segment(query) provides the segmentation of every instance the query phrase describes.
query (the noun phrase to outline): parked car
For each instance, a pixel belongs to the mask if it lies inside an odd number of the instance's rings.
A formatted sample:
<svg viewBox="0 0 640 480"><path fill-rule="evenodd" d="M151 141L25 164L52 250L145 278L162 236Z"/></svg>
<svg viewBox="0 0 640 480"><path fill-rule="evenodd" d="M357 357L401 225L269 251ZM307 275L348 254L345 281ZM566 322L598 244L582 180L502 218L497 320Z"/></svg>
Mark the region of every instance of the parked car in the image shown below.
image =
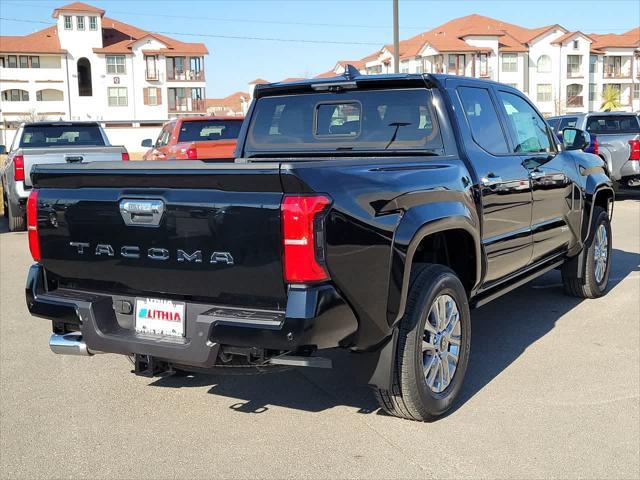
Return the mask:
<svg viewBox="0 0 640 480"><path fill-rule="evenodd" d="M559 152L553 133L528 98L512 87L493 82L456 76L419 74L361 76L350 66L343 77L256 86L253 107L241 131L235 163L180 162L38 166L34 172L35 189L29 197L29 239L33 260L25 289L30 313L52 320L51 350L62 354L89 355L106 352L133 356L136 374L151 376L173 371L231 371L282 366L329 367L332 363L321 351L337 346L352 351L361 378L372 386L382 408L393 415L415 420L433 420L450 409L461 388L468 364L471 341L470 308L480 306L551 270L560 268L567 293L582 298L597 298L606 292L610 269L612 238L610 219L615 195L600 158L580 151L589 144L589 133L576 129L564 130L564 148Z"/></svg>
<svg viewBox="0 0 640 480"><path fill-rule="evenodd" d="M551 117L547 119L547 122L551 127L561 145L563 141L563 136L562 132L564 128L575 128L577 121L577 117L570 115L563 117L562 116L556 117ZM584 150L584 152L599 155L599 143L596 135L592 134L590 136L590 144Z"/></svg>
<svg viewBox="0 0 640 480"><path fill-rule="evenodd" d="M597 154L605 161L608 175L621 187L640 187L640 117L637 113L619 112L592 112L588 113L569 114L559 117L547 119L551 125L558 125L554 128L556 133L561 132L564 127L570 126L585 130L597 138Z"/></svg>
<svg viewBox="0 0 640 480"><path fill-rule="evenodd" d="M188 117L170 121L165 124L154 145L151 139L146 139L142 142L142 146L150 148L144 155L144 160L182 160L207 159L232 160L239 131L243 121L242 117Z"/></svg>
<svg viewBox="0 0 640 480"><path fill-rule="evenodd" d="M8 152L5 146L0 145L0 154L8 153L7 161L0 175L3 189L4 214L8 217L9 229L13 231L25 229L25 204L32 186L30 175L31 169L35 164L82 163L101 161L129 160L128 151L122 146L111 146L105 133L99 124L94 122L38 122L22 124L17 131Z"/></svg>

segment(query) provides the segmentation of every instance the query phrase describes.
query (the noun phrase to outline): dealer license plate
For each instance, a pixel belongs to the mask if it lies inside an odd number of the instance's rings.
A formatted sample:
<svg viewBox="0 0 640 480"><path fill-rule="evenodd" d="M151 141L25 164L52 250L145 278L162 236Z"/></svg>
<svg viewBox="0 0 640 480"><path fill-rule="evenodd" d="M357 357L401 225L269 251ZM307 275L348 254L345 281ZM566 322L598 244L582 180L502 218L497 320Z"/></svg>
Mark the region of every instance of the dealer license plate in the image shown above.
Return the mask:
<svg viewBox="0 0 640 480"><path fill-rule="evenodd" d="M149 335L174 336L184 336L185 314L185 303L168 300L148 298L136 298L136 315L135 328L137 333Z"/></svg>

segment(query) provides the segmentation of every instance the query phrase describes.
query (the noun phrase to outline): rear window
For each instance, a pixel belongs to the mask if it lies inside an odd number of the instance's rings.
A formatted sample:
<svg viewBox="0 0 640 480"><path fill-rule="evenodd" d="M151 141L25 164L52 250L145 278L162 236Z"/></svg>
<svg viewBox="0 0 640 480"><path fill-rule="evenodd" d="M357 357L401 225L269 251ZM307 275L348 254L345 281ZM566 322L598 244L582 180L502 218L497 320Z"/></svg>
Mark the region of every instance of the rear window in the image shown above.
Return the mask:
<svg viewBox="0 0 640 480"><path fill-rule="evenodd" d="M601 115L597 116L590 116L587 121L586 130L591 133L598 134L636 134L640 133L640 124L636 115Z"/></svg>
<svg viewBox="0 0 640 480"><path fill-rule="evenodd" d="M314 93L259 98L248 131L246 149L248 156L271 152L315 152L401 150L430 150L442 148L442 142L429 91L424 89L406 89L402 90L383 90L351 91L340 93Z"/></svg>
<svg viewBox="0 0 640 480"><path fill-rule="evenodd" d="M201 121L190 121L182 123L178 137L178 142L188 142L218 140L237 139L242 122L241 120L203 120Z"/></svg>
<svg viewBox="0 0 640 480"><path fill-rule="evenodd" d="M44 147L67 146L104 146L105 144L98 125L26 125L20 143L20 147Z"/></svg>

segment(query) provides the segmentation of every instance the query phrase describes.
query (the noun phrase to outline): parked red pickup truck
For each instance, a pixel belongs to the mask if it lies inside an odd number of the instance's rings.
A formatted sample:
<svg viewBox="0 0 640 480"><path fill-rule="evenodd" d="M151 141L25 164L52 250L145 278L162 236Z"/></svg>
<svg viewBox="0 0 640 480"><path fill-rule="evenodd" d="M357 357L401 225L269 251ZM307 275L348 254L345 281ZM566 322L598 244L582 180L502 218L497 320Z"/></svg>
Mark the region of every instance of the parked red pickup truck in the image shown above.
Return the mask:
<svg viewBox="0 0 640 480"><path fill-rule="evenodd" d="M233 159L233 155L236 145L236 141L243 121L243 117L191 117L171 120L164 125L155 143L150 139L143 140L141 146L149 148L142 159L146 160L184 160L207 159Z"/></svg>

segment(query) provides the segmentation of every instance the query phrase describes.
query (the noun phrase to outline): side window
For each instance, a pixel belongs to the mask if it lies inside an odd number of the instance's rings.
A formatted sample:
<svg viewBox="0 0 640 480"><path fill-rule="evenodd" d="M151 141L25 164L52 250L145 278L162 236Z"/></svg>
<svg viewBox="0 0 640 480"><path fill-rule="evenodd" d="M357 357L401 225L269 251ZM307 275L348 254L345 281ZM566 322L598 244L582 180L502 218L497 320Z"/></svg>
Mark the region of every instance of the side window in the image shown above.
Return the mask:
<svg viewBox="0 0 640 480"><path fill-rule="evenodd" d="M167 144L169 140L170 136L173 126L174 125L170 124L164 127L159 136L156 142L156 148L161 147Z"/></svg>
<svg viewBox="0 0 640 480"><path fill-rule="evenodd" d="M508 149L505 137L496 111L488 90L483 88L467 87L460 87L458 91L464 110L465 115L469 124L474 141L486 151L493 154L499 154L508 153Z"/></svg>
<svg viewBox="0 0 640 480"><path fill-rule="evenodd" d="M535 111L533 107L520 96L499 90L498 94L507 115L508 122L515 140L514 153L530 153L549 152L554 151L548 133L546 124L540 115Z"/></svg>
<svg viewBox="0 0 640 480"><path fill-rule="evenodd" d="M561 120L558 131L561 132L565 128L572 128L576 126L577 122L577 117L566 117Z"/></svg>

